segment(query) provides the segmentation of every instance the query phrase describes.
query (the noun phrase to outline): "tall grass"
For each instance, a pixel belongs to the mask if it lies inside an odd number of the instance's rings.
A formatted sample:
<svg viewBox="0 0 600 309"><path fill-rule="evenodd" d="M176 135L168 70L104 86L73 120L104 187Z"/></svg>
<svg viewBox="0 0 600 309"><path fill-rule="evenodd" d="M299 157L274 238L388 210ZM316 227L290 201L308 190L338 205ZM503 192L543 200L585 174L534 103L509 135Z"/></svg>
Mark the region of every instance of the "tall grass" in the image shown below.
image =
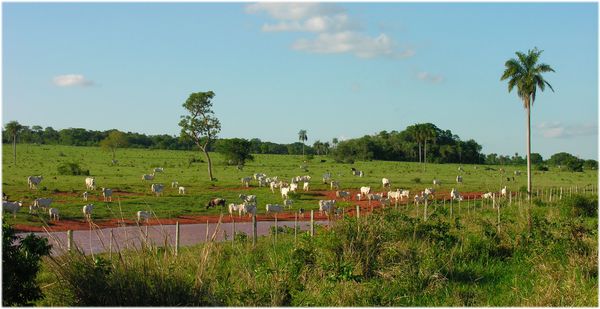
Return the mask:
<svg viewBox="0 0 600 309"><path fill-rule="evenodd" d="M598 214L586 211L574 214L573 209L585 209L597 204L597 197L575 197L557 202L532 204L531 230L519 205L502 206L502 229L497 229L496 210L477 204L470 211L452 215L440 205L433 206L428 220L401 206L398 210L390 208L357 218L349 217L333 222L330 227L318 227L315 238L301 232L295 244L292 230L280 229L277 240L271 235L260 238L255 248L247 237L237 237L236 242L210 243L182 249L178 256L174 256L171 249L147 247L141 250L124 252L109 259L105 256L85 256L76 252L45 261L46 271L41 277L46 284L56 283L45 290L47 297L42 304L67 306L78 305L115 306L128 305L295 306L598 306Z"/></svg>

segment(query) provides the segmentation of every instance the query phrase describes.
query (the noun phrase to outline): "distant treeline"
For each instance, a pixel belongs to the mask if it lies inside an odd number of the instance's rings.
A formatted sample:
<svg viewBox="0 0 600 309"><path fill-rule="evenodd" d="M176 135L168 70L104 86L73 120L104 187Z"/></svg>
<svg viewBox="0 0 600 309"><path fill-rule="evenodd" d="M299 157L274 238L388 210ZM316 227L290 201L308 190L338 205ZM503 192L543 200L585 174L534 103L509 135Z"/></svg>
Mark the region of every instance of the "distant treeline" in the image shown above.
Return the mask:
<svg viewBox="0 0 600 309"><path fill-rule="evenodd" d="M304 153L308 155L322 154L331 156L335 161L349 163L358 160L378 160L441 163L461 163L496 164L505 165L526 163L526 159L517 154L510 156L492 153L487 155L481 153L482 146L472 139L464 141L449 130L443 130L430 123L410 125L403 131L382 131L377 134L341 141L335 138L330 142L317 141L310 145L304 145L299 142L281 144L263 141L257 138L249 140L249 152L256 154L291 154L298 155ZM18 143L48 144L78 146L98 146L113 130L100 131L75 128L56 130L51 127L31 126L21 125L17 138ZM150 135L128 132L123 132L129 148L165 149L172 150L192 150L197 146L193 143L180 137L165 134L159 135ZM583 167L593 169L597 168L597 160L581 160L567 153L557 153L545 162L539 153L532 153L532 163L542 169L544 164L569 166L569 169L577 170ZM233 139L218 139L210 146L210 151L218 150ZM3 127L3 143L12 143L12 136Z"/></svg>

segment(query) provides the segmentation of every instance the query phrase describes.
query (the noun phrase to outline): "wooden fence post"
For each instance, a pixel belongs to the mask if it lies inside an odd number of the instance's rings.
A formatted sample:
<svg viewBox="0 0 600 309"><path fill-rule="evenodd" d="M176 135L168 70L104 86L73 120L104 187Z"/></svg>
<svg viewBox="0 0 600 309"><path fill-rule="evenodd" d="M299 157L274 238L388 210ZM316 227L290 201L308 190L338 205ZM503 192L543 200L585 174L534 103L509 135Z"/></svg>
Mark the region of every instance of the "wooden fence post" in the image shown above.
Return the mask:
<svg viewBox="0 0 600 309"><path fill-rule="evenodd" d="M67 233L67 247L68 251L72 251L73 247L73 232L72 230L68 230Z"/></svg>
<svg viewBox="0 0 600 309"><path fill-rule="evenodd" d="M424 221L427 221L427 211L428 203L428 199L425 200L424 211Z"/></svg>
<svg viewBox="0 0 600 309"><path fill-rule="evenodd" d="M252 237L253 241L252 240L253 247L255 247L257 240L257 226L256 215L254 212L252 216L252 220L253 238Z"/></svg>
<svg viewBox="0 0 600 309"><path fill-rule="evenodd" d="M109 259L112 259L112 243L114 235L113 233L113 229L112 228L110 232L109 245Z"/></svg>
<svg viewBox="0 0 600 309"><path fill-rule="evenodd" d="M298 214L296 211L295 215L294 228L294 243L296 246L297 236L297 228L298 230L297 224L297 220Z"/></svg>
<svg viewBox="0 0 600 309"><path fill-rule="evenodd" d="M314 210L311 210L310 217L310 236L313 237L314 235Z"/></svg>
<svg viewBox="0 0 600 309"><path fill-rule="evenodd" d="M208 243L209 237L209 222L207 219L206 227L206 231L205 242Z"/></svg>
<svg viewBox="0 0 600 309"><path fill-rule="evenodd" d="M357 220L360 219L360 209L359 205L356 205L356 214Z"/></svg>
<svg viewBox="0 0 600 309"><path fill-rule="evenodd" d="M232 218L232 245L235 241L235 231L236 233L235 224L235 219Z"/></svg>
<svg viewBox="0 0 600 309"><path fill-rule="evenodd" d="M179 223L180 222L176 221L176 227L175 251L175 256L178 256L179 247L180 239L180 228Z"/></svg>
<svg viewBox="0 0 600 309"><path fill-rule="evenodd" d="M277 213L275 213L275 243L277 243L278 229Z"/></svg>

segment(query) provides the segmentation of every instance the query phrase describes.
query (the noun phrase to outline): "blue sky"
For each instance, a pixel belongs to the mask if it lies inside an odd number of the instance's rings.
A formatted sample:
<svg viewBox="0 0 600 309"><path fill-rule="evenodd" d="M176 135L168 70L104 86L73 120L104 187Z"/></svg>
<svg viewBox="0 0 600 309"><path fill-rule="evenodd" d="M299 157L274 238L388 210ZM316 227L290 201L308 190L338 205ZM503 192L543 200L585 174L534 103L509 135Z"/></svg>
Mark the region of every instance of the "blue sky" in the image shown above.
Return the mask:
<svg viewBox="0 0 600 309"><path fill-rule="evenodd" d="M566 151L584 158L598 158L598 3L592 3L172 3L6 3L2 4L2 66L2 124L12 120L28 125L52 126L56 129L75 127L99 130L115 129L150 134L179 134L178 120L185 112L181 105L193 91L215 91L214 110L222 125L221 137L259 138L266 141L286 143L297 141L300 128L308 131L308 143L358 137L383 131L400 130L414 123L431 122L458 135L464 140L473 138L482 145L484 153L512 154L525 152L525 112L516 94L507 92L507 83L500 81L505 61L515 56L515 51L526 51L535 47L544 50L540 61L550 64L557 72L544 75L556 90L538 94L532 113L532 151L541 153L546 159L555 152Z"/></svg>

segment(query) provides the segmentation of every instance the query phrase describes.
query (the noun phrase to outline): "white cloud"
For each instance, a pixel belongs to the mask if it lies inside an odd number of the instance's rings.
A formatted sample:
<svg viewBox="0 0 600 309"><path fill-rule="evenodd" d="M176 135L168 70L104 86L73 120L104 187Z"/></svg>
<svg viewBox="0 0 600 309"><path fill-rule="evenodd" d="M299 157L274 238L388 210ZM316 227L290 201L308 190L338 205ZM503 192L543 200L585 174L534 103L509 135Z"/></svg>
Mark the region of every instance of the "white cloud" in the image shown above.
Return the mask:
<svg viewBox="0 0 600 309"><path fill-rule="evenodd" d="M328 54L349 53L361 58L371 58L381 56L400 58L413 56L415 52L411 49L400 51L388 34L382 33L375 37L362 33L360 23L346 14L345 10L334 4L310 3L257 3L246 6L246 13L256 13L265 12L277 22L263 24L262 31L267 32L308 32L317 33L315 38L300 38L292 44L292 49L313 53Z"/></svg>
<svg viewBox="0 0 600 309"><path fill-rule="evenodd" d="M82 86L90 86L94 84L92 80L87 80L83 75L77 74L67 74L65 75L60 75L53 77L53 83L57 86L61 87Z"/></svg>
<svg viewBox="0 0 600 309"><path fill-rule="evenodd" d="M357 32L345 31L346 32L328 33L320 33L314 40L306 39L298 39L292 46L293 49L315 53L331 54L340 53L350 53L361 58L372 58L378 56L403 57L411 56L414 53L410 50L402 52L398 52L392 39L384 33L376 37L371 37Z"/></svg>
<svg viewBox="0 0 600 309"><path fill-rule="evenodd" d="M435 75L425 71L421 71L416 74L417 79L428 82L433 83L439 83L443 81L444 79L444 77L440 75Z"/></svg>
<svg viewBox="0 0 600 309"><path fill-rule="evenodd" d="M299 20L316 16L327 15L339 13L345 11L341 8L333 4L311 3L308 2L304 3L256 3L246 6L246 13L256 13L265 12L273 18L281 20Z"/></svg>
<svg viewBox="0 0 600 309"><path fill-rule="evenodd" d="M566 125L559 122L544 122L537 125L536 127L544 138L567 138L581 136L598 135L598 124L586 124Z"/></svg>

